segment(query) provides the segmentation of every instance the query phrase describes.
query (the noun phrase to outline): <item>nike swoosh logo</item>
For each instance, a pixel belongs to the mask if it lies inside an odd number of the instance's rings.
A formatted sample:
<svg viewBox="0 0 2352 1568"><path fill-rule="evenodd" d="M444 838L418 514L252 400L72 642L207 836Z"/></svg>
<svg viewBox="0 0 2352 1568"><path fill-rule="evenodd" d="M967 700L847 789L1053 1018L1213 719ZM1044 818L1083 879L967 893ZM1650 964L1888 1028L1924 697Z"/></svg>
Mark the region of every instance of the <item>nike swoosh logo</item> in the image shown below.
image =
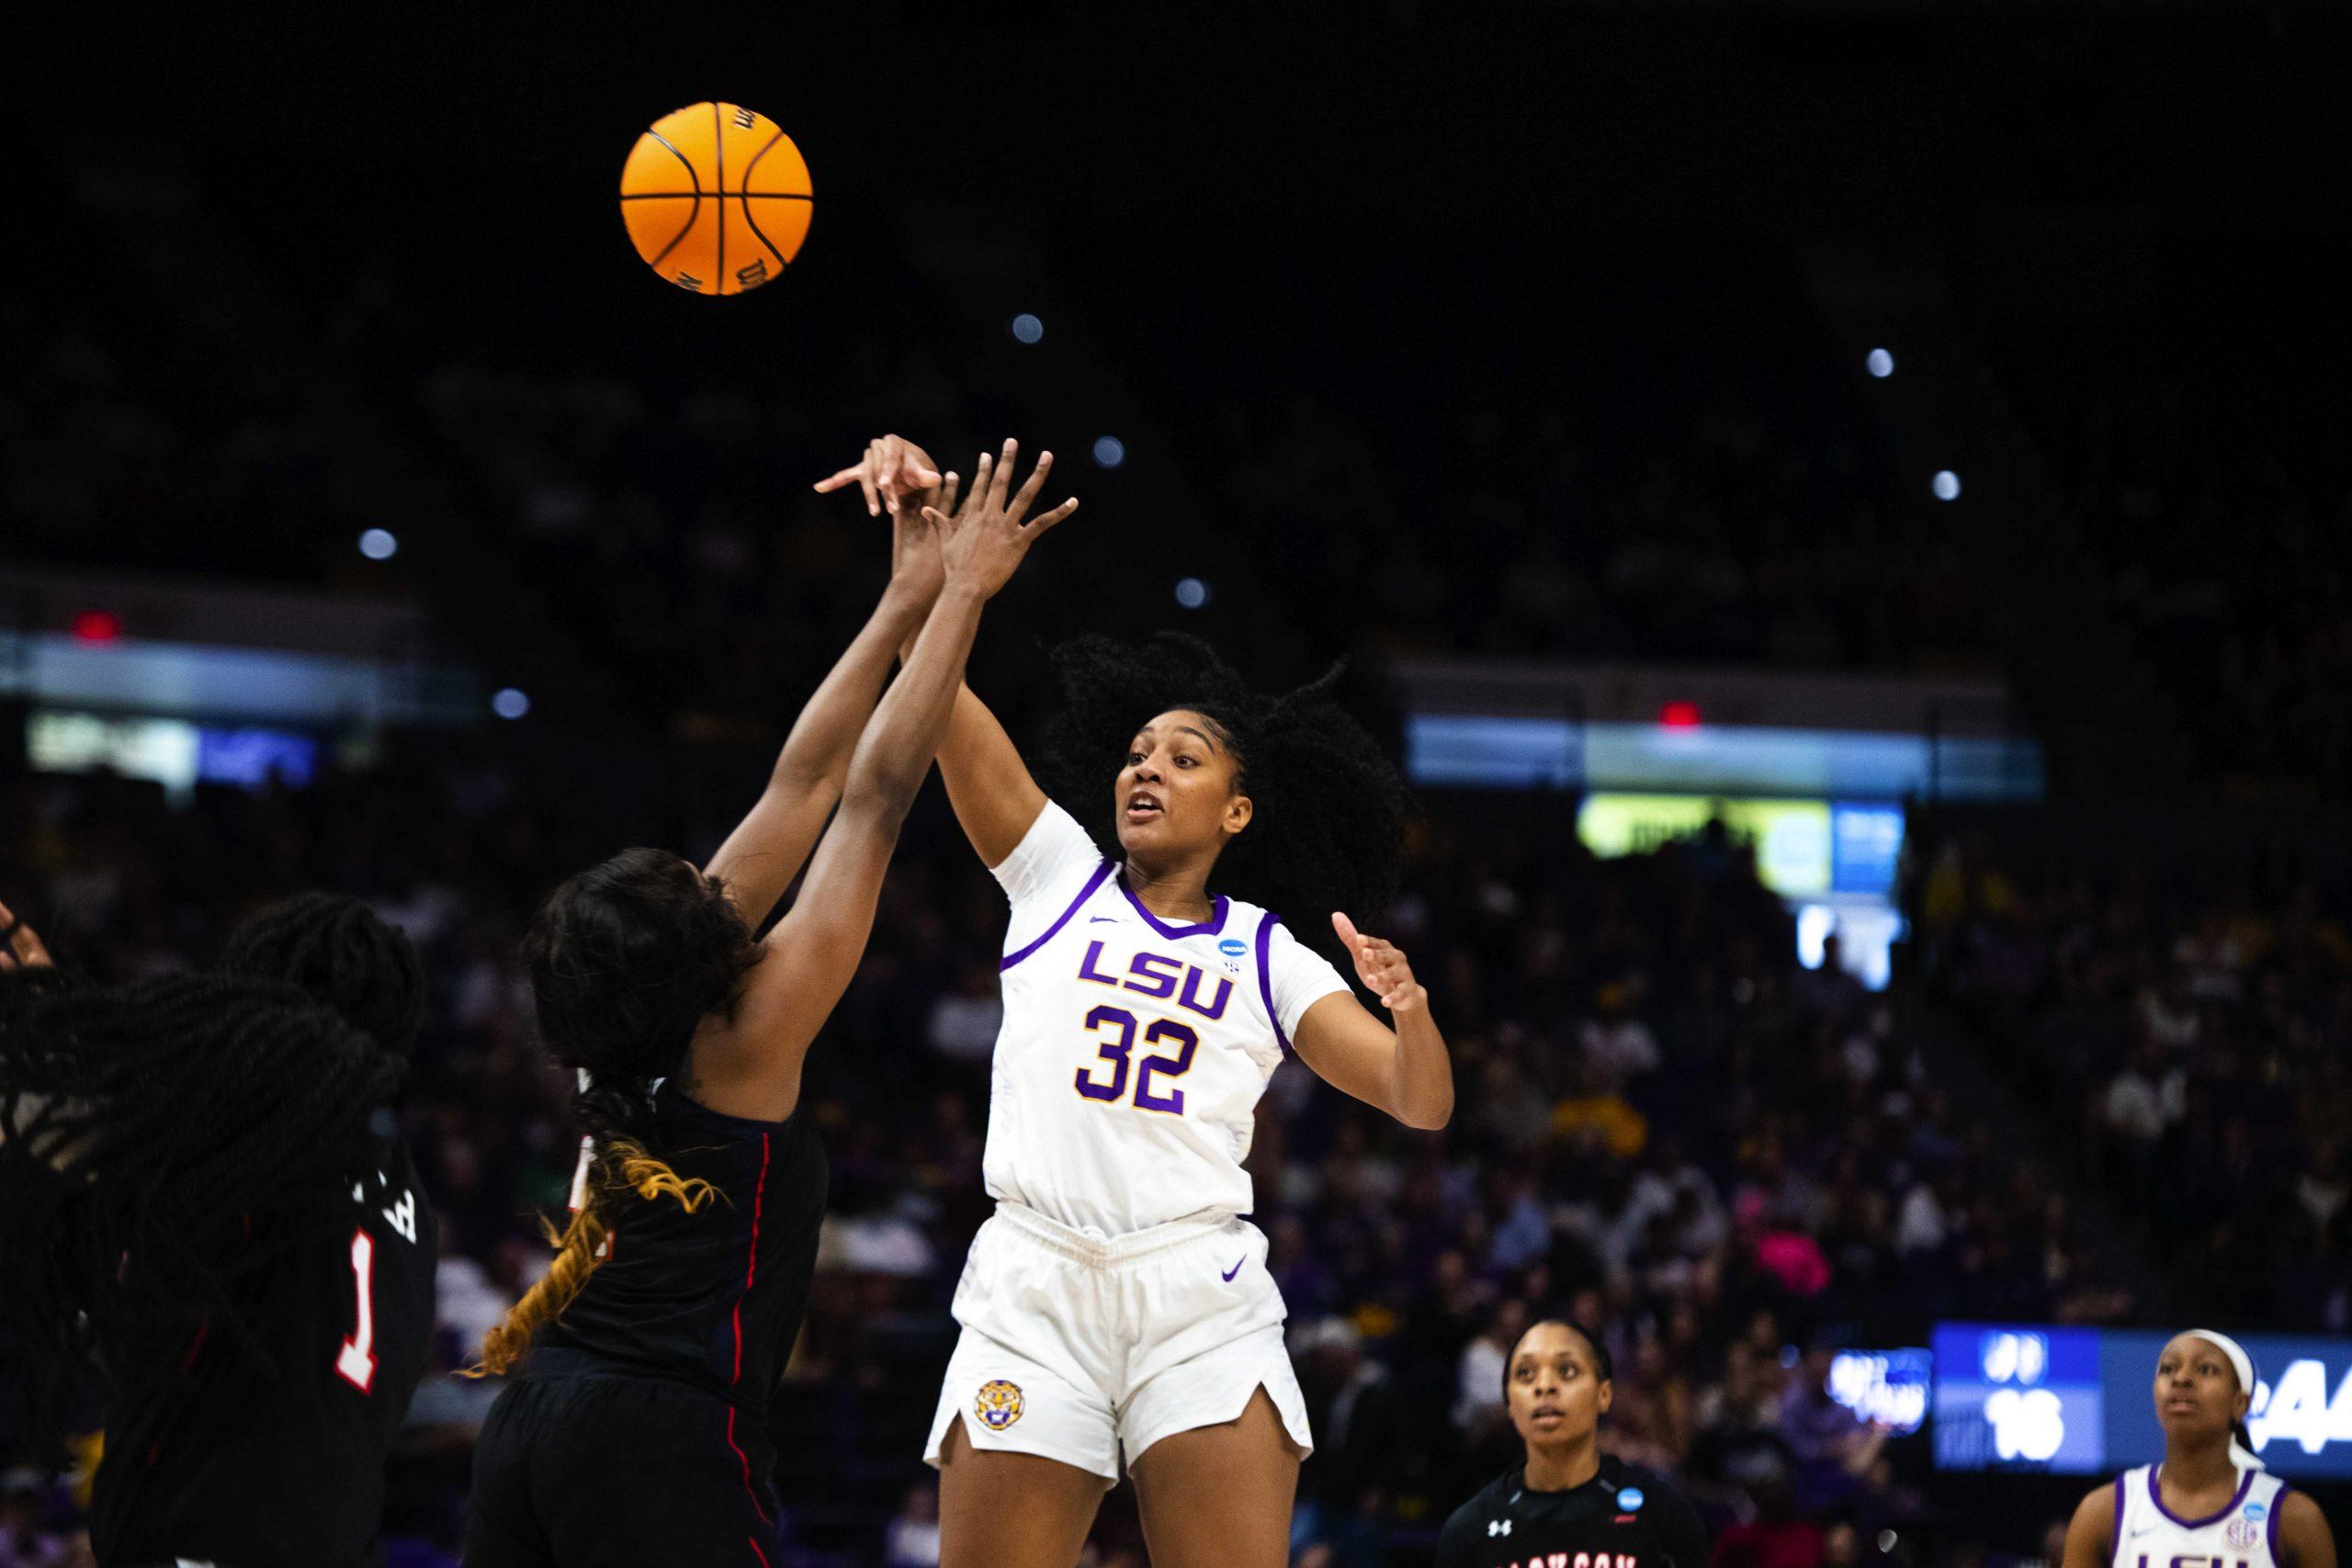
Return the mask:
<svg viewBox="0 0 2352 1568"><path fill-rule="evenodd" d="M1088 923L1118 923L1117 917L1090 917Z"/></svg>
<svg viewBox="0 0 2352 1568"><path fill-rule="evenodd" d="M1221 1272L1222 1279L1228 1282L1233 1280L1246 1262L1246 1254L1244 1258L1237 1261L1231 1269Z"/></svg>

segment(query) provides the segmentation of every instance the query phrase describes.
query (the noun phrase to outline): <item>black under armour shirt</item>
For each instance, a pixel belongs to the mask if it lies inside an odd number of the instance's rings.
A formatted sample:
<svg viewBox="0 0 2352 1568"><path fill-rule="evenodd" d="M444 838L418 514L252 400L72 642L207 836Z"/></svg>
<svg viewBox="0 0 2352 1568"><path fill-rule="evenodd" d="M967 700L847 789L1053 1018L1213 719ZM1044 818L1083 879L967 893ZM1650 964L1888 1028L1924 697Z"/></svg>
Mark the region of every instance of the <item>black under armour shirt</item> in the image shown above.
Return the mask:
<svg viewBox="0 0 2352 1568"><path fill-rule="evenodd" d="M1521 1469L1506 1472L1453 1515L1441 1532L1435 1568L1706 1568L1710 1557L1706 1532L1695 1510L1676 1484L1658 1473L1603 1455L1596 1476L1582 1485L1551 1493L1528 1489Z"/></svg>

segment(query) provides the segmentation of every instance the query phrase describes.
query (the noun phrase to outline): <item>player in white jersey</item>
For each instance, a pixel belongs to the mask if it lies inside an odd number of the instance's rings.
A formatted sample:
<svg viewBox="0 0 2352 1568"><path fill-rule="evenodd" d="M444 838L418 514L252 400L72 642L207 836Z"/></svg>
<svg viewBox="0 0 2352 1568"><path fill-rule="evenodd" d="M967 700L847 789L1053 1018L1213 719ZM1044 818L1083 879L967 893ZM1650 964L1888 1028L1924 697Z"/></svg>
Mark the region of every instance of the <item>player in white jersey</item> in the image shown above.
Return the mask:
<svg viewBox="0 0 2352 1568"><path fill-rule="evenodd" d="M2192 1328L2168 1341L2158 1361L2153 1394L2166 1443L2163 1462L2130 1470L2083 1499L2068 1529L2063 1568L2336 1568L2335 1549L2328 1525L2312 1499L2269 1473L2246 1444L2244 1423L2256 1382L2251 1359L2233 1338L2217 1331Z"/></svg>
<svg viewBox="0 0 2352 1568"><path fill-rule="evenodd" d="M1069 1568L1123 1461L1133 1477L1156 1568L1277 1568L1285 1562L1298 1463L1312 1441L1283 1338L1283 1304L1269 1274L1245 1168L1256 1103L1274 1068L1293 1054L1326 1080L1418 1128L1442 1127L1453 1105L1447 1049L1402 953L1356 931L1341 910L1377 908L1401 858L1403 789L1374 741L1316 687L1278 701L1255 695L1199 644L1161 639L1136 649L1085 637L1058 652L1067 701L1047 761L1055 804L984 703L961 692L938 758L958 820L1012 903L1001 963L1005 1019L995 1050L984 1175L1000 1208L976 1239L954 1303L963 1331L943 1389L926 1457L942 1468L942 1568ZM1390 1023L1360 1005L1340 973L1284 928L1275 909L1328 918ZM914 504L905 475L936 468L916 449L888 440L875 448L868 477L885 501ZM1068 807L1114 828L1121 857L1109 861Z"/></svg>

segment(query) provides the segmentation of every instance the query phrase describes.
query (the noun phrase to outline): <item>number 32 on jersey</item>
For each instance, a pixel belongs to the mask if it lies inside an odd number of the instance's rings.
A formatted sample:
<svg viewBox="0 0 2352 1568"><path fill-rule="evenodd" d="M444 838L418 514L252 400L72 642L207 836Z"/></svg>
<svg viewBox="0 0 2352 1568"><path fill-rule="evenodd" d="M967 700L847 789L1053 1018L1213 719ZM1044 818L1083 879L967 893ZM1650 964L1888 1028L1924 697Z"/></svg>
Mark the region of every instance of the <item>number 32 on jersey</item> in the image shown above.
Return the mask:
<svg viewBox="0 0 2352 1568"><path fill-rule="evenodd" d="M1156 1087L1155 1080L1180 1077L1191 1070L1200 1041L1193 1027L1165 1016L1144 1021L1125 1008L1104 1003L1087 1013L1083 1026L1097 1038L1098 1059L1077 1070L1074 1086L1080 1097L1106 1104L1127 1099L1138 1110L1181 1116L1185 1107L1182 1089ZM1217 978L1211 999L1202 998L1205 972L1166 955L1140 952L1132 958L1126 977L1102 972L1102 942L1091 942L1078 972L1080 979L1175 1002L1212 1021L1222 1016L1234 990L1230 979ZM1140 1030L1140 1043L1158 1052L1134 1059Z"/></svg>

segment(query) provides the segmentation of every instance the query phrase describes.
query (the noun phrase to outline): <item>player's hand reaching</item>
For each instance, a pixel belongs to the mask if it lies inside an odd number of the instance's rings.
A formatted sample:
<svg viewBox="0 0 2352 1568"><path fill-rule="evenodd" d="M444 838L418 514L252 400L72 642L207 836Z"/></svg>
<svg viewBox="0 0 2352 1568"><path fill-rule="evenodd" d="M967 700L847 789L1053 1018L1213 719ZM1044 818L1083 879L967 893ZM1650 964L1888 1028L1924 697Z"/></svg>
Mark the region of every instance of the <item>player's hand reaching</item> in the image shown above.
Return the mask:
<svg viewBox="0 0 2352 1568"><path fill-rule="evenodd" d="M0 902L0 972L25 968L53 967L52 960L37 932L11 911L6 904Z"/></svg>
<svg viewBox="0 0 2352 1568"><path fill-rule="evenodd" d="M939 484L922 497L922 505L908 504L892 513L891 587L927 609L944 585L944 574L941 529L925 514L928 508L951 516L956 511L960 480L952 470L942 478Z"/></svg>
<svg viewBox="0 0 2352 1568"><path fill-rule="evenodd" d="M998 459L982 454L962 506L952 518L936 507L925 506L922 515L941 530L946 582L971 589L984 597L993 596L1010 578L1035 540L1073 513L1080 502L1073 497L1024 525L1023 521L1053 464L1051 452L1042 453L1027 480L1008 497L1018 452L1017 442L1007 440Z"/></svg>
<svg viewBox="0 0 2352 1568"><path fill-rule="evenodd" d="M1415 980L1405 953L1388 942L1362 934L1344 913L1334 911L1331 918L1335 931L1352 956L1358 978L1393 1015L1427 1007L1427 990Z"/></svg>
<svg viewBox="0 0 2352 1568"><path fill-rule="evenodd" d="M893 434L873 439L861 461L816 482L814 489L820 493L830 493L854 482L864 491L870 515L881 516L886 511L894 516L934 501L929 493L941 485L942 476L928 454L913 443Z"/></svg>

